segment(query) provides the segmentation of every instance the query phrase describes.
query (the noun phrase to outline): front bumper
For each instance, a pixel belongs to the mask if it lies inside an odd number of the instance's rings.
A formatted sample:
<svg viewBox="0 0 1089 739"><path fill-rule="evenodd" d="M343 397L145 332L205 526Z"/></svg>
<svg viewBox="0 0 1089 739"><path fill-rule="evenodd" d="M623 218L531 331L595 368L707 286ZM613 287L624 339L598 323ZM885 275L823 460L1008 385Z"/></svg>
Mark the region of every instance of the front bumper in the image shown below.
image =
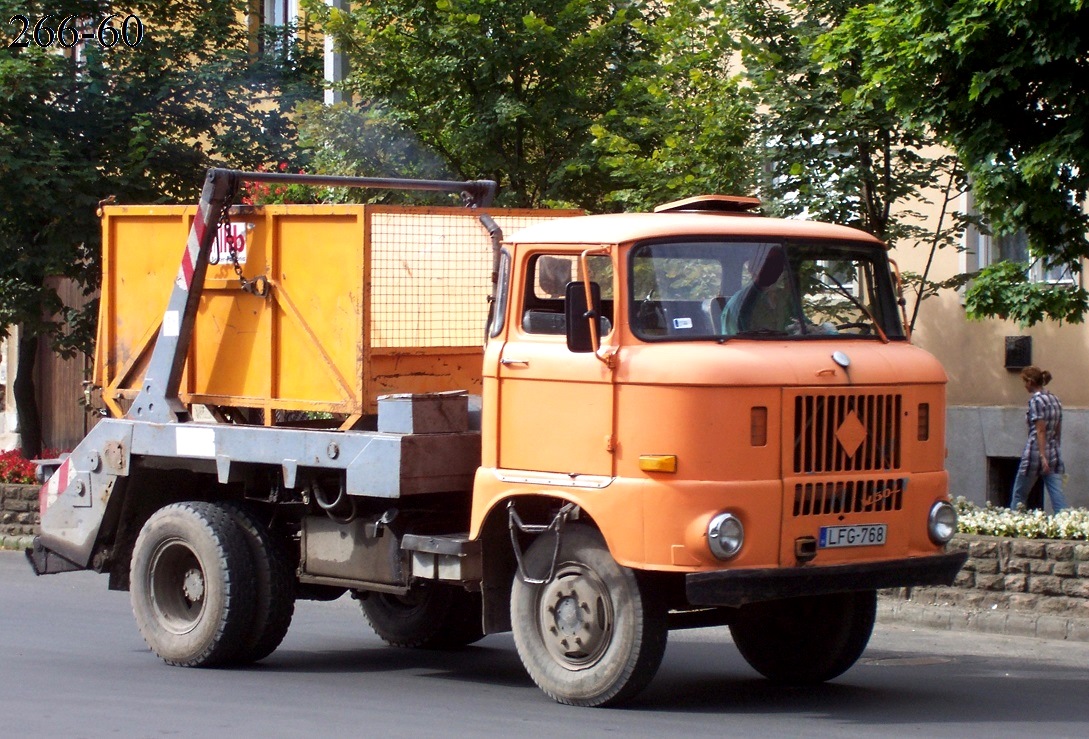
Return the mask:
<svg viewBox="0 0 1089 739"><path fill-rule="evenodd" d="M739 606L749 603L793 597L896 587L952 584L968 556L966 551L929 556L853 564L782 568L731 570L693 573L686 575L686 591L689 604L699 606Z"/></svg>

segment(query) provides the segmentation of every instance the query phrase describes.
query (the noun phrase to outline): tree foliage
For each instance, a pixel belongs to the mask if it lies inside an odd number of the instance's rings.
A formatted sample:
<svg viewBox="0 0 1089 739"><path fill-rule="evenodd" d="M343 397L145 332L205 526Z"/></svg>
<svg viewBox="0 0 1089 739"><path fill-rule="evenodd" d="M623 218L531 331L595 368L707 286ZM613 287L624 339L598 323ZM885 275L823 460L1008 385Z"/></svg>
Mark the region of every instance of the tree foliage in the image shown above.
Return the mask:
<svg viewBox="0 0 1089 739"><path fill-rule="evenodd" d="M958 197L966 184L955 157L934 149L935 139L925 130L905 124L903 118L885 104L879 88L862 93L861 55L857 49L825 42L828 34L838 29L860 0L773 1L754 0L731 5L732 22L739 32L743 66L761 105L757 128L758 147L765 162L760 190L771 211L786 216L802 215L860 228L898 247L955 248L966 221L947 205ZM935 230L926 226L920 208L935 198L940 202L943 219ZM939 287L926 272L915 277L916 306Z"/></svg>
<svg viewBox="0 0 1089 739"><path fill-rule="evenodd" d="M69 351L88 348L94 304L80 317L61 303L48 281L54 276L74 278L90 293L97 286L100 237L95 206L103 199L141 203L190 201L198 195L204 169L216 162L242 168L295 156L293 126L286 113L295 100L318 95L321 57L301 36L294 42L288 36L262 46L248 33L245 18L247 0L132 0L124 10L141 20L146 33L138 44L85 42L76 53L61 54L56 44L43 48L34 40L25 48L7 46L0 54L0 326L21 325L23 337L53 336L53 345ZM113 3L93 0L60 0L48 4L0 0L0 19L25 14L35 27L45 15L53 32L68 15L90 20L92 31L113 12ZM21 406L20 415L25 435L28 426Z"/></svg>
<svg viewBox="0 0 1089 739"><path fill-rule="evenodd" d="M601 163L612 179L604 201L631 209L649 209L664 202L692 195L711 193L749 194L755 189L754 160L750 146L754 114L752 96L748 94L731 62L738 49L718 4L708 0L674 0L660 13L632 23L651 51L631 67L616 104L592 129L596 149L605 153Z"/></svg>
<svg viewBox="0 0 1089 739"><path fill-rule="evenodd" d="M966 292L966 310L969 318L978 319L992 317L1015 321L1022 327L1031 326L1045 320L1056 320L1060 322L1082 323L1084 314L1089 308L1089 293L1079 286L1065 285L1054 285L1029 281L1025 277L1029 264L1011 261L1001 261L982 271L976 278Z"/></svg>
<svg viewBox="0 0 1089 739"><path fill-rule="evenodd" d="M510 205L572 205L593 209L648 207L664 200L700 192L749 190L749 168L745 153L751 109L728 70L731 45L710 0L675 0L665 3L586 0L499 2L495 0L399 0L355 5L345 13L313 0L308 4L349 57L352 73L348 86L358 104L341 109L304 112L303 132L321 134L308 142L342 142L345 146L315 146L315 159L322 167L379 175L392 164L428 172L445 163L447 178L495 178L501 185L500 202ZM334 126L362 134L347 142Z"/></svg>
<svg viewBox="0 0 1089 739"><path fill-rule="evenodd" d="M294 119L298 129L298 146L306 155L308 173L372 177L427 179L456 179L461 178L438 153L423 144L416 135L403 124L396 113L379 104L356 106L343 102L329 105L305 100L294 109ZM247 187L247 199L257 204L280 203L369 203L434 204L438 196L434 193L341 187L317 187L303 184L273 185L255 183ZM453 196L448 194L446 198L453 203Z"/></svg>
<svg viewBox="0 0 1089 739"><path fill-rule="evenodd" d="M882 102L886 110L934 133L954 149L967 168L978 205L996 234L1025 231L1032 255L1046 266L1063 265L1079 271L1081 259L1089 256L1089 220L1082 206L1089 183L1089 139L1086 135L1089 104L1089 9L1082 0L878 0L853 12L840 30L830 39L830 45L859 58L863 94ZM990 270L987 294L994 298L969 307L976 315L1002 316L1017 311L1014 303L1024 297L1024 270L996 266ZM1070 319L1063 296L1055 297L1056 314L1046 305L1025 315L1030 324L1045 318Z"/></svg>
<svg viewBox="0 0 1089 739"><path fill-rule="evenodd" d="M328 10L314 0L308 7L324 15L324 27L349 56L352 72L348 87L367 110L377 111L387 126L397 123L448 164L451 174L459 178L489 177L500 182L500 202L516 206L555 205L600 206L603 194L613 188L608 169L600 161L606 150L594 147L593 125L632 113L623 106L634 101L628 84L634 73L644 75L655 58L657 40L646 31L657 16L648 3L605 0L547 0L504 2L494 0L401 0L353 5L351 12Z"/></svg>

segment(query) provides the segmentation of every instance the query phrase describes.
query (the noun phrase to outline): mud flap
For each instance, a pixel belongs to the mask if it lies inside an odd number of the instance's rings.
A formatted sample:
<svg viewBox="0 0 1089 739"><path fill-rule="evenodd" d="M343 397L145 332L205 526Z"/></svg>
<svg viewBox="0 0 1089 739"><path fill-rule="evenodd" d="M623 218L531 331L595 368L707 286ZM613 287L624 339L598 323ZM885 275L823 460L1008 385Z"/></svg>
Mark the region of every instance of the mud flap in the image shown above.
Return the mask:
<svg viewBox="0 0 1089 739"><path fill-rule="evenodd" d="M35 574L39 576L49 574L53 574L83 570L85 568L76 564L43 546L39 538L35 536L32 546L25 549L25 554Z"/></svg>

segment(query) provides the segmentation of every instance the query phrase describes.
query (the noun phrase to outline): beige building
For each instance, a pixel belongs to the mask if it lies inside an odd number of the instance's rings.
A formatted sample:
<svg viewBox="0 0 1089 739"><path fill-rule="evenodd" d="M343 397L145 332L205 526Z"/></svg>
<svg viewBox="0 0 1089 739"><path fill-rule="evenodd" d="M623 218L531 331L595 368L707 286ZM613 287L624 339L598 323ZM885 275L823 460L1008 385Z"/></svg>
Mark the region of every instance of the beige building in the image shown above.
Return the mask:
<svg viewBox="0 0 1089 739"><path fill-rule="evenodd" d="M949 375L948 398L947 457L951 494L979 503L1008 504L1010 490L1027 435L1025 415L1028 397L1018 375L1024 365L1033 364L1051 372L1054 378L1048 388L1060 398L1064 407L1062 449L1068 477L1065 489L1069 504L1089 508L1089 383L1083 373L1089 365L1089 328L1083 325L1061 325L1051 322L1024 329L1009 320L967 320L962 294L948 290L922 302L914 342L939 357ZM937 280L968 272L1007 257L1024 259L1024 244L1016 239L996 239L972 229L963 237L963 251L939 250L930 274ZM896 248L893 255L903 269L921 273L928 253L922 248L908 248ZM1080 282L1082 276L1056 270L1047 273L1035 266L1030 275L1035 281ZM960 206L967 212L973 207L969 196L962 198Z"/></svg>

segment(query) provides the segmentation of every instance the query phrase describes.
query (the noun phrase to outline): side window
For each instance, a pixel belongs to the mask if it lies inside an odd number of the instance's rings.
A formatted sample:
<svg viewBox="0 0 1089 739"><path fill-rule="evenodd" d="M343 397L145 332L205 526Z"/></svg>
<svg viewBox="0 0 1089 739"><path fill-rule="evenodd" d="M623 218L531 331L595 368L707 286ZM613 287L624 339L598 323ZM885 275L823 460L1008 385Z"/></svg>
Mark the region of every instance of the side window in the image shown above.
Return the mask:
<svg viewBox="0 0 1089 739"><path fill-rule="evenodd" d="M540 254L529 259L525 293L523 300L521 324L522 330L528 333L561 336L566 334L565 315L565 294L567 283L581 279L578 254ZM591 280L599 284L602 296L605 334L611 332L613 297L613 272L610 257L603 255L594 255L587 259Z"/></svg>

